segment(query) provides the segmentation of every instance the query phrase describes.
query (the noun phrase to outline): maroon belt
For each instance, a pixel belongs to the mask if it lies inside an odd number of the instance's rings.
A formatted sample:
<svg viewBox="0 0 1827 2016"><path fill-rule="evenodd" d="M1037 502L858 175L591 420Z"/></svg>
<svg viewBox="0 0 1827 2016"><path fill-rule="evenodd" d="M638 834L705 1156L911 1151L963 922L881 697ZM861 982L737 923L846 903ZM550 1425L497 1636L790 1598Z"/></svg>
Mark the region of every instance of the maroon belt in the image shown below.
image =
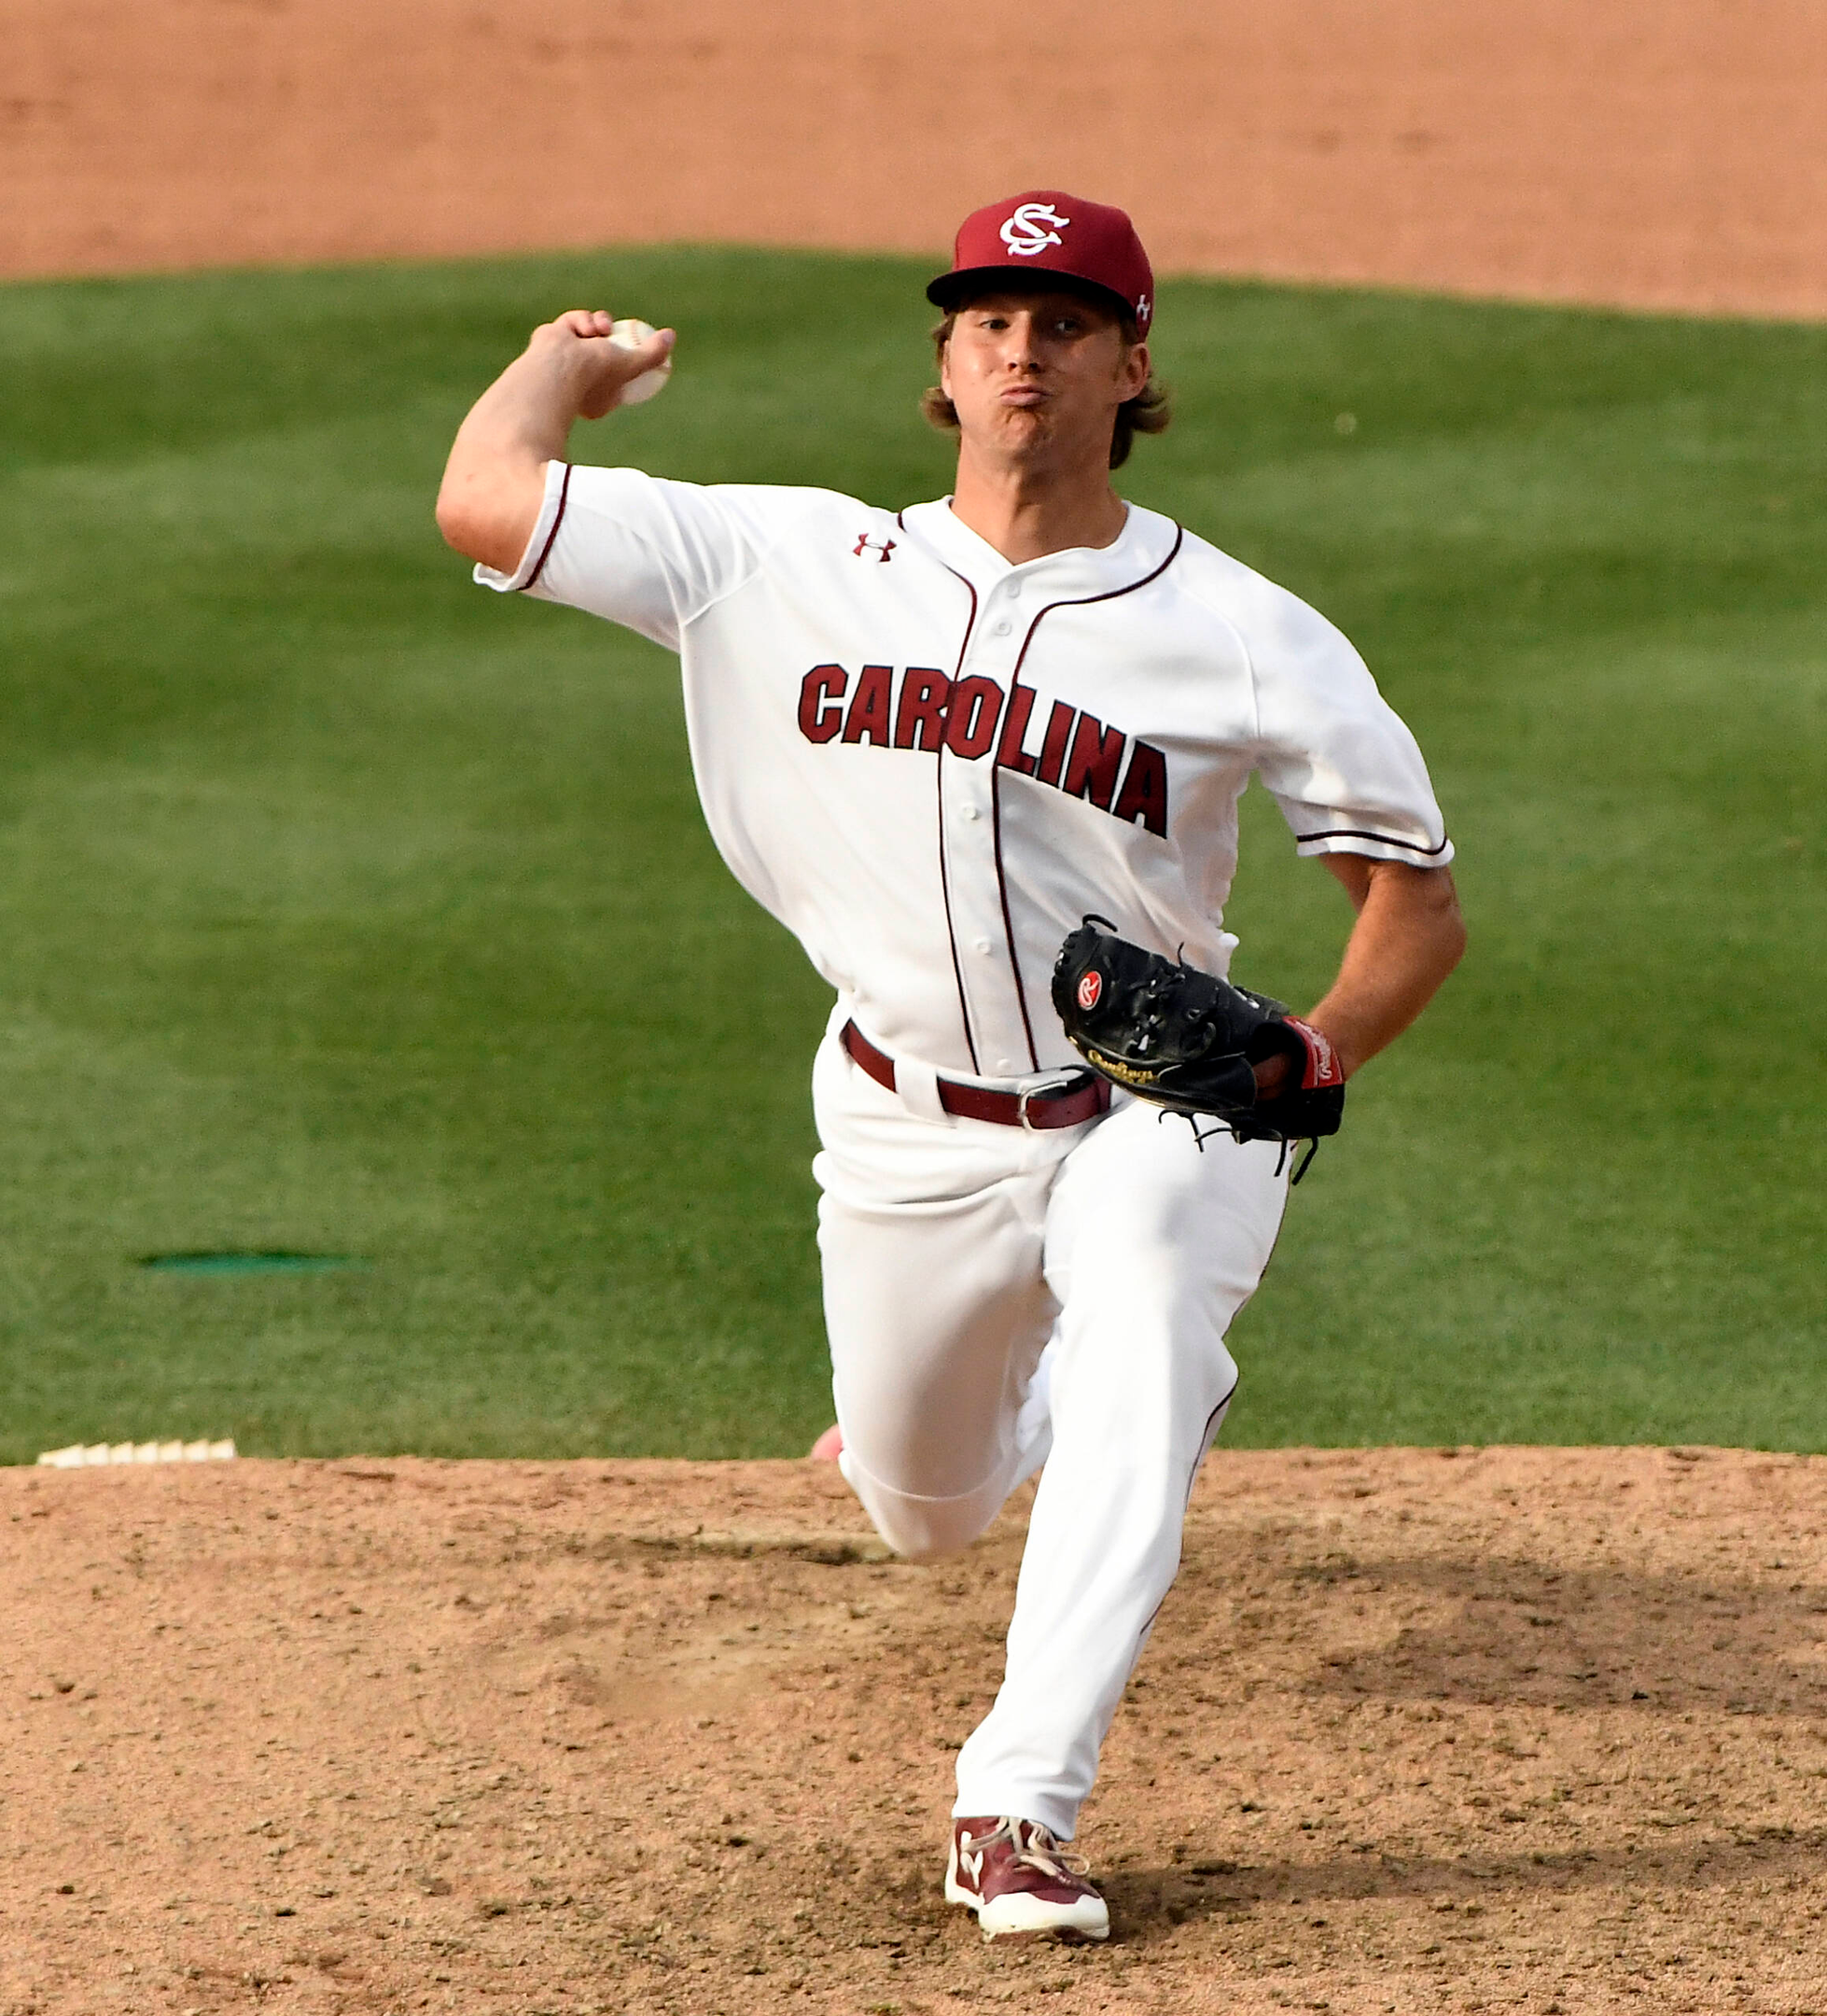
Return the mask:
<svg viewBox="0 0 1827 2016"><path fill-rule="evenodd" d="M937 1079L940 1105L952 1115L1041 1131L1078 1126L1109 1111L1111 1087L1104 1078L1085 1071L1063 1086L1019 1093L1000 1091L941 1078ZM842 1044L859 1068L888 1091L897 1088L894 1060L871 1043L853 1022L847 1022L841 1034Z"/></svg>

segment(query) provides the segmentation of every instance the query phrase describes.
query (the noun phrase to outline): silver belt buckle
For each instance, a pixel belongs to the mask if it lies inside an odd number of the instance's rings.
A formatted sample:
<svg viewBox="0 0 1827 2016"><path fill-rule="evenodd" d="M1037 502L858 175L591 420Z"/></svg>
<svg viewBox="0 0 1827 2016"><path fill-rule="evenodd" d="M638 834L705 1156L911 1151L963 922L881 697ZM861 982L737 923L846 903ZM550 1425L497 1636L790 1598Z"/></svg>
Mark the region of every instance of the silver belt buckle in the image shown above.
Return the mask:
<svg viewBox="0 0 1827 2016"><path fill-rule="evenodd" d="M1018 1105L1018 1123L1025 1131L1033 1132L1042 1131L1033 1125L1028 1116L1029 1101L1035 1098L1066 1094L1091 1081L1092 1073L1067 1071L1056 1075L1041 1084L1025 1088L1017 1094Z"/></svg>

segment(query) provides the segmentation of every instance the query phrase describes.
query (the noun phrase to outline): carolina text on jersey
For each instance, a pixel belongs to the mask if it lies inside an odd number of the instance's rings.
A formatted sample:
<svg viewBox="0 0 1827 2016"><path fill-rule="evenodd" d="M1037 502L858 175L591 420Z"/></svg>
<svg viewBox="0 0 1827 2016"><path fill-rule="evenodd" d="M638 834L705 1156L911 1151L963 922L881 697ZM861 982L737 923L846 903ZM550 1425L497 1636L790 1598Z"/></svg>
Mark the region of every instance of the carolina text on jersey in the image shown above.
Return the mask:
<svg viewBox="0 0 1827 2016"><path fill-rule="evenodd" d="M1008 691L983 675L952 679L935 667L909 666L900 673L889 664L865 663L852 690L848 669L835 662L814 665L802 679L798 714L800 732L813 744L841 742L937 754L943 748L964 760L979 759L995 745L995 765L1084 800L1117 818L1165 838L1167 829L1168 773L1163 751L1060 698L1053 701L1038 749L1027 747L1037 692L1016 680Z"/></svg>

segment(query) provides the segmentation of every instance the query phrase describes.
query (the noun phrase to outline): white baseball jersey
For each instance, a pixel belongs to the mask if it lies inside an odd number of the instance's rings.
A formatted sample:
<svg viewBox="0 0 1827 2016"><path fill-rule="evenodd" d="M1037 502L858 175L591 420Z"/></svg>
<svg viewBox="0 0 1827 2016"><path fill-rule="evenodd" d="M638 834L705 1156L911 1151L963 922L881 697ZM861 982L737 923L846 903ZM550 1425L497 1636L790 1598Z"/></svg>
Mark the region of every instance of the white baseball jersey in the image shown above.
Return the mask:
<svg viewBox="0 0 1827 2016"><path fill-rule="evenodd" d="M1236 942L1221 926L1236 860L1237 802L1253 772L1276 797L1304 854L1337 851L1438 866L1453 858L1419 749L1344 636L1297 598L1163 516L1132 505L1116 543L1011 565L937 500L894 513L814 488L699 485L552 462L539 522L513 575L478 567L481 582L570 605L623 624L681 655L691 761L711 834L742 885L794 934L860 1027L886 1050L961 1076L1010 1081L1078 1064L1049 1002L1050 973L1062 938L1093 910L1136 942L1222 973Z"/></svg>

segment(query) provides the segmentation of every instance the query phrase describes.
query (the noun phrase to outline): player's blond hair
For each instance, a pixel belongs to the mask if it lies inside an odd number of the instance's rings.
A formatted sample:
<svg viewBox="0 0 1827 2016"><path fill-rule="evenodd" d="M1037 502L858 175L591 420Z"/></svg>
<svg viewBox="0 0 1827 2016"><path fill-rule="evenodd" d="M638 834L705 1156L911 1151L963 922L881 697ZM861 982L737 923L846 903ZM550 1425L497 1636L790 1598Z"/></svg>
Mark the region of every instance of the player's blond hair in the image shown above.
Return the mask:
<svg viewBox="0 0 1827 2016"><path fill-rule="evenodd" d="M1151 375L1141 392L1117 408L1109 467L1118 469L1127 461L1137 434L1158 434L1165 429L1173 417L1168 390ZM955 405L940 386L927 387L921 396L920 409L927 423L939 430L955 434L960 427ZM941 365L957 316L965 303L961 302L950 309L931 331L936 361ZM1124 311L1114 313L1124 345L1131 349L1142 341L1139 328L1132 315Z"/></svg>

